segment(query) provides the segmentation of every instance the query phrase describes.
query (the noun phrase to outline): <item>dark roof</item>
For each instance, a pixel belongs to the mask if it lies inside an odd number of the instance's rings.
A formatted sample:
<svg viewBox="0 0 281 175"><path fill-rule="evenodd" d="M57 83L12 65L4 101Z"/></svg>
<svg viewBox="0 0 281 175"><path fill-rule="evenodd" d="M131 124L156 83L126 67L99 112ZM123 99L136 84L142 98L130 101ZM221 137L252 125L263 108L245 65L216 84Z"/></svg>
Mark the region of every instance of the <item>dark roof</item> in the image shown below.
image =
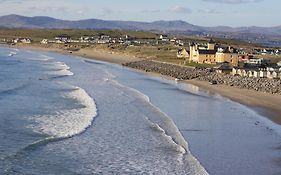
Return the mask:
<svg viewBox="0 0 281 175"><path fill-rule="evenodd" d="M199 52L199 54L209 54L212 55L210 54L215 55L216 54L216 50L198 50Z"/></svg>
<svg viewBox="0 0 281 175"><path fill-rule="evenodd" d="M217 69L222 70L232 70L233 67L231 65L225 64L223 64Z"/></svg>
<svg viewBox="0 0 281 175"><path fill-rule="evenodd" d="M209 42L209 44L215 44L214 40L211 38Z"/></svg>

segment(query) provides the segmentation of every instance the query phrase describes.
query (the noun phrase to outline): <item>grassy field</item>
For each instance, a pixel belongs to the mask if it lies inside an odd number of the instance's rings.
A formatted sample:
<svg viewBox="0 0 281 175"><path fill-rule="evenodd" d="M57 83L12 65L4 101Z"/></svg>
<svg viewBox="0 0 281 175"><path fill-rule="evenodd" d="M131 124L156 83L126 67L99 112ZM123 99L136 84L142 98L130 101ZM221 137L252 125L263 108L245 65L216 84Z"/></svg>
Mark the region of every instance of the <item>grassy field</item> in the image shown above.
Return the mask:
<svg viewBox="0 0 281 175"><path fill-rule="evenodd" d="M106 50L110 52L128 53L129 54L134 55L138 57L150 59L154 59L154 60L170 62L176 63L178 64L183 62L185 60L181 59L178 59L176 55L178 50L178 47L173 45L160 45L158 46L146 45L135 46L131 45L123 45L115 44L110 46L104 45L99 45L101 44L93 46L96 48Z"/></svg>
<svg viewBox="0 0 281 175"><path fill-rule="evenodd" d="M260 58L265 58L270 59L273 63L277 63L277 62L281 61L281 55L255 55L255 57Z"/></svg>
<svg viewBox="0 0 281 175"><path fill-rule="evenodd" d="M23 37L27 37L32 38L35 42L37 41L38 42L45 38L46 39L54 39L54 37L61 35L67 35L74 39L78 39L82 36L96 36L101 34L110 35L110 36L120 38L118 37L123 37L126 35L140 39L155 39L157 36L157 34L149 32L128 31L114 30L82 30L66 29L62 30L48 29L0 29L0 38L12 39L14 38Z"/></svg>
<svg viewBox="0 0 281 175"><path fill-rule="evenodd" d="M185 62L184 65L187 66L199 68L212 68L216 66L218 65L212 64L204 64L206 63L202 64L201 64L193 62Z"/></svg>

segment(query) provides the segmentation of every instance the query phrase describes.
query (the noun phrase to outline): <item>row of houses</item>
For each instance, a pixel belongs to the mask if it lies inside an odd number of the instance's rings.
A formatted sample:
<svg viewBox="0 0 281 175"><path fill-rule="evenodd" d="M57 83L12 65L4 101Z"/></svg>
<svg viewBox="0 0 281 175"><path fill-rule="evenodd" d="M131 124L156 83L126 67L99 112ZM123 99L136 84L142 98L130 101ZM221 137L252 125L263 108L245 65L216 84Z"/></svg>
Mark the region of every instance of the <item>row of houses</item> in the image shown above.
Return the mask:
<svg viewBox="0 0 281 175"><path fill-rule="evenodd" d="M253 51L252 49L253 53L257 54L266 55L281 55L281 49L253 49Z"/></svg>
<svg viewBox="0 0 281 175"><path fill-rule="evenodd" d="M12 43L18 44L16 43L21 43L30 44L32 41L32 39L28 38L15 38L17 39L14 39L13 38Z"/></svg>
<svg viewBox="0 0 281 175"><path fill-rule="evenodd" d="M182 46L185 44L182 40L175 38L170 39L167 35L160 35L158 39L157 38L153 39L137 39L128 35L126 35L123 37L118 38L109 36L109 35L89 36L82 36L78 39L72 39L70 36L66 35L61 35L56 37L52 40L44 39L41 42L41 44L55 43L60 43L58 44L65 43L84 43L103 44L109 44L111 43L116 44L114 43L130 45L133 44L148 44L157 45L165 43L170 43L175 45Z"/></svg>
<svg viewBox="0 0 281 175"><path fill-rule="evenodd" d="M65 43L86 43L101 44L105 44L116 43L125 44L129 45L133 43L137 44L141 44L141 41L139 41L134 38L127 35L125 37L121 38L115 38L107 35L93 36L82 36L78 39L73 39L69 36L65 35L61 35L56 37L52 40L44 39L41 42L41 44L56 43L60 43L58 44Z"/></svg>
<svg viewBox="0 0 281 175"><path fill-rule="evenodd" d="M274 67L260 68L254 69L238 68L234 67L236 68L233 68L232 73L234 75L238 75L244 77L249 77L262 78L277 79L281 79L281 67Z"/></svg>

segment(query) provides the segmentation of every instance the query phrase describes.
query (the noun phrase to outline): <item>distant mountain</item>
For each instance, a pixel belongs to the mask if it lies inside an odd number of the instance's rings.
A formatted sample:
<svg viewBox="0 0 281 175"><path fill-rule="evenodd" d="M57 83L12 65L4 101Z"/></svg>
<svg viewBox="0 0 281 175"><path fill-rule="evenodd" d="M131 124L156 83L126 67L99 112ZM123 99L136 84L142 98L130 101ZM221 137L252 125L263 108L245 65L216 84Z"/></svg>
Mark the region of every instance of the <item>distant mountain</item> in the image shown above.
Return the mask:
<svg viewBox="0 0 281 175"><path fill-rule="evenodd" d="M146 22L124 21L112 21L108 20L92 19L80 20L76 21L62 20L44 16L28 17L16 15L9 15L0 17L0 27L13 28L41 28L64 29L107 29L140 30L149 31L153 30L158 31L185 31L208 32L238 32L249 33L264 34L281 35L281 26L275 27L244 27L234 28L225 26L209 27L205 27L201 26L193 25L184 21L164 21Z"/></svg>
<svg viewBox="0 0 281 175"><path fill-rule="evenodd" d="M109 21L97 19L92 19L73 21L65 20L61 20L53 18L41 16L33 17L28 17L16 15L8 15L0 17L0 27L13 28L41 28L64 29L112 29L135 30L146 30L144 31L153 30L163 31L180 30L201 30L201 27L193 25L183 21L157 21L149 23L149 22L122 21Z"/></svg>
<svg viewBox="0 0 281 175"><path fill-rule="evenodd" d="M9 15L0 17L0 27L9 28L38 28L61 29L109 29L132 30L151 31L168 32L166 33L177 32L198 35L204 35L208 36L217 37L234 38L243 40L249 42L264 43L267 45L273 41L274 41L274 46L281 46L281 26L271 27L258 27L254 26L250 27L237 27L237 28L225 26L210 27L206 27L194 25L181 20L175 21L163 21L147 22L125 21L102 20L98 19L90 19L73 21L67 20L62 20L44 16L28 17L17 15ZM263 40L269 36L274 40ZM276 37L279 39L276 41Z"/></svg>
<svg viewBox="0 0 281 175"><path fill-rule="evenodd" d="M249 33L264 34L277 35L281 35L281 26L271 27L258 27L254 26L250 27L238 27L236 28L224 26L219 26L215 27L205 27L205 30L209 31L226 32L232 32Z"/></svg>

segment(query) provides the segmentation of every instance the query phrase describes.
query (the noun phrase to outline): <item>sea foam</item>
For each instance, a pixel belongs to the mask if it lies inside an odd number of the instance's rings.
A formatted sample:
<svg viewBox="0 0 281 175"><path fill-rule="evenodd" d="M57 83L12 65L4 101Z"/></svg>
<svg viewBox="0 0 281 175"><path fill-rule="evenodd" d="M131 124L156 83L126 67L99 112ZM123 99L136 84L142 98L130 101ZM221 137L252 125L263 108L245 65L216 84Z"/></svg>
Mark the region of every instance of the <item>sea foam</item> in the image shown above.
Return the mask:
<svg viewBox="0 0 281 175"><path fill-rule="evenodd" d="M180 153L180 158L177 160L183 164L184 158L188 163L189 161L188 166L192 167L191 168L191 172L190 173L194 174L207 175L208 173L198 160L193 156L189 149L187 141L184 138L176 125L172 119L165 113L151 102L149 97L136 89L126 86L113 79L108 79L107 82L108 82L132 92L135 95L144 101L150 106L157 112L160 114L156 119L148 114L147 114L145 119L148 123L150 127L161 133L162 136L165 141L166 139L166 143L171 146L174 150Z"/></svg>
<svg viewBox="0 0 281 175"><path fill-rule="evenodd" d="M44 134L51 136L55 138L65 138L74 136L81 133L85 130L91 125L94 118L97 114L97 110L96 105L93 99L82 89L78 87L73 87L75 90L64 95L63 99L64 98L74 99L76 101L80 104L78 108L66 110L61 110L55 111L55 114L47 115L37 115L32 117L37 124L33 127L35 131Z"/></svg>
<svg viewBox="0 0 281 175"><path fill-rule="evenodd" d="M64 90L62 94L58 93L57 96L68 101L71 101L76 104L71 107L65 106L65 108L54 109L51 113L32 116L31 119L37 124L30 126L35 131L44 134L48 135L53 138L65 138L74 136L81 133L85 130L91 125L94 118L97 114L97 110L96 105L93 99L86 93L84 89L77 87L58 81L50 83L55 83L60 86L60 90ZM43 79L49 80L50 79L74 75L70 70L70 67L63 62L54 61L46 56L40 56L49 60L48 62L43 63L45 70L43 74Z"/></svg>

